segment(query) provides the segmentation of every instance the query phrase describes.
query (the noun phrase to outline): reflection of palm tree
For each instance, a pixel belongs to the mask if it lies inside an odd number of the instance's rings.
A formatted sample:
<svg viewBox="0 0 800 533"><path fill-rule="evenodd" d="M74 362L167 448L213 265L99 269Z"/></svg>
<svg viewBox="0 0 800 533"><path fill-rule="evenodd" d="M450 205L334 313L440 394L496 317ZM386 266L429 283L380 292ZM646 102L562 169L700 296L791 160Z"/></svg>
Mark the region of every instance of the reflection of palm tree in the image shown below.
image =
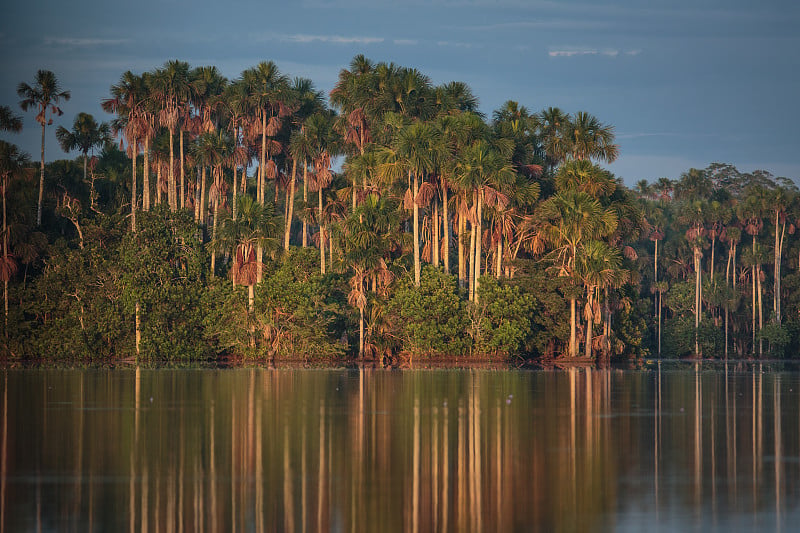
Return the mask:
<svg viewBox="0 0 800 533"><path fill-rule="evenodd" d="M18 85L17 94L21 98L20 105L23 111L34 108L37 112L36 121L40 123L42 128L41 139L41 158L39 191L37 209L37 226L41 226L42 207L45 166L45 126L53 123L52 118L48 118L48 113L60 116L64 113L57 105L61 100L68 101L71 96L70 91L62 90L54 72L38 69L33 86L23 82Z"/></svg>
<svg viewBox="0 0 800 533"><path fill-rule="evenodd" d="M103 145L110 141L110 131L109 127L105 122L98 125L93 116L86 113L79 113L74 120L73 127L71 131L61 126L56 130L56 136L61 147L64 152L68 152L76 149L80 151L83 156L83 178L86 182L87 173L88 153L94 149L94 147Z"/></svg>

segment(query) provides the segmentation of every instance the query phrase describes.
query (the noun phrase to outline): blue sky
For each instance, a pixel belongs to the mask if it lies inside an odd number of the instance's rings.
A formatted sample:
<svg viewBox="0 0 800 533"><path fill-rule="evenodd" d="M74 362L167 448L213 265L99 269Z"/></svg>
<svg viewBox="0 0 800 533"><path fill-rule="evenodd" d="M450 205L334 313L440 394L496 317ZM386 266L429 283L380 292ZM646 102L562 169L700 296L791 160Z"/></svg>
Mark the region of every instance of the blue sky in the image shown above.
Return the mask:
<svg viewBox="0 0 800 533"><path fill-rule="evenodd" d="M0 22L0 103L19 109L16 87L20 81L32 82L37 68L53 70L72 95L56 125L70 126L77 112L90 112L100 120L110 120L99 104L126 69L140 74L174 58L188 61L192 66L215 65L230 79L262 60L273 60L286 75L308 77L327 93L355 54L363 53L375 61L391 61L421 70L437 84L455 80L469 83L487 115L510 98L535 111L554 105L568 112L587 111L615 127L621 157L608 167L630 185L641 179L676 178L690 167L702 168L715 161L730 163L746 171L761 169L797 180L800 176L800 130L797 126L800 89L800 8L795 2L768 0L670 0L599 2L496 0L391 1L387 0L320 0L223 2L158 0L127 2L6 0ZM24 134L3 136L38 158L40 132L31 112L26 114ZM47 139L47 160L63 157L50 126Z"/></svg>

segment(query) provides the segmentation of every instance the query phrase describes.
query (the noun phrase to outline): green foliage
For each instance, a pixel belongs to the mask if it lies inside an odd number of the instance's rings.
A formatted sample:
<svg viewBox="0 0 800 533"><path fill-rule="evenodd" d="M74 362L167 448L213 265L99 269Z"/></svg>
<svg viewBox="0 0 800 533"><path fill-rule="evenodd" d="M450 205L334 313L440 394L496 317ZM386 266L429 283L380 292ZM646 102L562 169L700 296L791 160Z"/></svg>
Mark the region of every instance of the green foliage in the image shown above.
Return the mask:
<svg viewBox="0 0 800 533"><path fill-rule="evenodd" d="M403 338L405 350L416 355L427 355L460 356L469 353L471 346L471 340L467 333L470 327L465 305L458 293L456 278L430 266L421 271L420 287L415 288L413 277L407 276L400 280L392 301L392 310L399 315L400 321L398 334Z"/></svg>
<svg viewBox="0 0 800 533"><path fill-rule="evenodd" d="M199 228L195 225L188 211L170 212L163 203L151 211L140 213L137 232L125 235L121 248L123 303L130 320L134 320L135 306L139 304L142 336L141 358L164 360L205 358L210 354L209 347L197 340L203 337L202 295L208 262L205 250L199 239Z"/></svg>
<svg viewBox="0 0 800 533"><path fill-rule="evenodd" d="M480 354L486 354L506 356L518 353L532 334L532 318L535 302L531 294L522 292L518 286L499 282L490 276L484 276L480 279L478 304L472 307L473 333L475 341L475 351Z"/></svg>
<svg viewBox="0 0 800 533"><path fill-rule="evenodd" d="M687 357L695 353L695 326L693 317L687 316L670 319L665 322L662 337L662 356L666 358L674 358ZM710 317L704 316L697 331L697 340L701 354L706 357L714 357L724 353L724 332L714 324Z"/></svg>

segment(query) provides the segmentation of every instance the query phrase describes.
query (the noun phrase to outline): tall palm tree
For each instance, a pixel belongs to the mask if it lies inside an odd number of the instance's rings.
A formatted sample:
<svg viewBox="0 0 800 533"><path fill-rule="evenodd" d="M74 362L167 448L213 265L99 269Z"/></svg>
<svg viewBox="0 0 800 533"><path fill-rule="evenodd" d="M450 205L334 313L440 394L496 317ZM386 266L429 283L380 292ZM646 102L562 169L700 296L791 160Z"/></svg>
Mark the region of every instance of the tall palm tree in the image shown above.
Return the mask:
<svg viewBox="0 0 800 533"><path fill-rule="evenodd" d="M118 83L111 86L111 98L102 101L102 107L106 112L118 114L118 119L112 122L112 129L115 135L121 131L127 139L132 164L131 223L134 232L136 229L137 185L137 172L136 163L138 155L138 142L141 138L146 128L146 122L143 118L142 110L147 100L147 88L143 77L135 75L130 71L126 71L121 77Z"/></svg>
<svg viewBox="0 0 800 533"><path fill-rule="evenodd" d="M536 115L536 120L538 127L538 134L542 141L546 156L546 163L550 170L556 167L559 163L565 159L569 151L569 138L567 126L570 124L570 117L559 108L549 107Z"/></svg>
<svg viewBox="0 0 800 533"><path fill-rule="evenodd" d="M586 326L585 355L588 360L592 358L593 325L596 317L600 315L600 307L596 303L600 290L617 285L622 281L623 274L621 270L622 258L619 249L610 247L607 243L597 240L590 240L580 248L580 252L577 257L576 271L583 283L587 297L587 301L585 309Z"/></svg>
<svg viewBox="0 0 800 533"><path fill-rule="evenodd" d="M167 128L169 132L170 150L169 181L171 204L173 210L185 207L185 178L183 170L183 133L182 120L186 113L186 105L190 100L192 87L189 76L189 65L185 62L172 60L165 63L163 67L155 72L152 82L153 95L159 104L158 120L161 125ZM181 149L178 160L181 164L180 183L178 183L174 173L174 136L179 130Z"/></svg>
<svg viewBox="0 0 800 533"><path fill-rule="evenodd" d="M61 100L68 101L71 96L70 91L62 89L54 73L48 70L38 70L33 85L22 82L17 86L17 94L21 98L20 105L23 111L33 109L37 111L36 120L41 126L41 155L39 191L37 209L37 226L41 226L43 192L44 188L45 166L45 127L53 123L52 115L62 116L63 112L58 105Z"/></svg>
<svg viewBox="0 0 800 533"><path fill-rule="evenodd" d="M9 252L9 243L7 213L7 191L9 182L12 176L18 172L29 163L28 155L20 151L17 146L0 140L0 181L0 186L2 190L2 209L3 213L2 238L3 256L0 265L0 277L4 284L4 334L8 339L8 284L12 276L16 273L18 266L16 259Z"/></svg>
<svg viewBox="0 0 800 533"><path fill-rule="evenodd" d="M69 152L76 149L80 151L83 156L83 178L86 182L87 173L88 155L97 146L102 146L111 141L110 129L107 123L98 124L92 115L81 112L76 117L74 121L72 131L68 130L62 126L59 126L56 131L56 137L61 147L64 152Z"/></svg>
<svg viewBox="0 0 800 533"><path fill-rule="evenodd" d="M541 230L544 237L554 248L550 255L559 266L560 275L575 278L578 251L587 241L600 239L613 233L617 226L617 216L614 210L604 208L599 201L585 192L568 189L559 192L541 204L539 216L541 220ZM570 357L576 357L578 352L577 339L576 297L571 294L570 299Z"/></svg>
<svg viewBox="0 0 800 533"><path fill-rule="evenodd" d="M457 164L456 177L460 188L471 191L475 213L473 222L470 242L474 244L474 249L470 250L469 254L472 259L470 270L474 271L470 281L472 289L470 293L473 301L478 302L479 279L481 274L483 232L482 227L484 205L498 203L504 208L508 201L507 197L502 191L512 182L514 175L514 171L509 160L485 141L478 141L464 149L461 153Z"/></svg>

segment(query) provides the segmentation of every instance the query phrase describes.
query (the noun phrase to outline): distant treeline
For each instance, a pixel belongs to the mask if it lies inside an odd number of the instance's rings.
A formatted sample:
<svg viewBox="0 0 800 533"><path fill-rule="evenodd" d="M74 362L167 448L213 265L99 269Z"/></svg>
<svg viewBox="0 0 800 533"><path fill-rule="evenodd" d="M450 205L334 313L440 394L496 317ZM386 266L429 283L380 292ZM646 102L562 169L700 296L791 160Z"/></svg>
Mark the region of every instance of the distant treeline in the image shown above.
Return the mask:
<svg viewBox="0 0 800 533"><path fill-rule="evenodd" d="M533 359L686 356L785 357L800 349L800 245L792 237L800 205L795 184L765 172L743 173L723 163L630 189L598 164L618 158L613 129L588 113L548 108L535 113L511 100L486 118L469 86L457 81L437 86L419 71L355 56L327 99L308 79L287 77L273 62L263 62L228 81L215 69L173 60L148 73L124 72L101 105L113 117L106 124L83 112L76 115L72 128L57 127L60 148L80 157L45 164L44 139L40 161L34 163L14 145L0 140L3 204L4 356L8 359L107 361L135 358L152 361L227 358L457 358ZM44 132L69 96L51 71L39 71L33 83L18 85L21 110L34 112ZM0 125L10 138L23 122L12 106L1 106Z"/></svg>

